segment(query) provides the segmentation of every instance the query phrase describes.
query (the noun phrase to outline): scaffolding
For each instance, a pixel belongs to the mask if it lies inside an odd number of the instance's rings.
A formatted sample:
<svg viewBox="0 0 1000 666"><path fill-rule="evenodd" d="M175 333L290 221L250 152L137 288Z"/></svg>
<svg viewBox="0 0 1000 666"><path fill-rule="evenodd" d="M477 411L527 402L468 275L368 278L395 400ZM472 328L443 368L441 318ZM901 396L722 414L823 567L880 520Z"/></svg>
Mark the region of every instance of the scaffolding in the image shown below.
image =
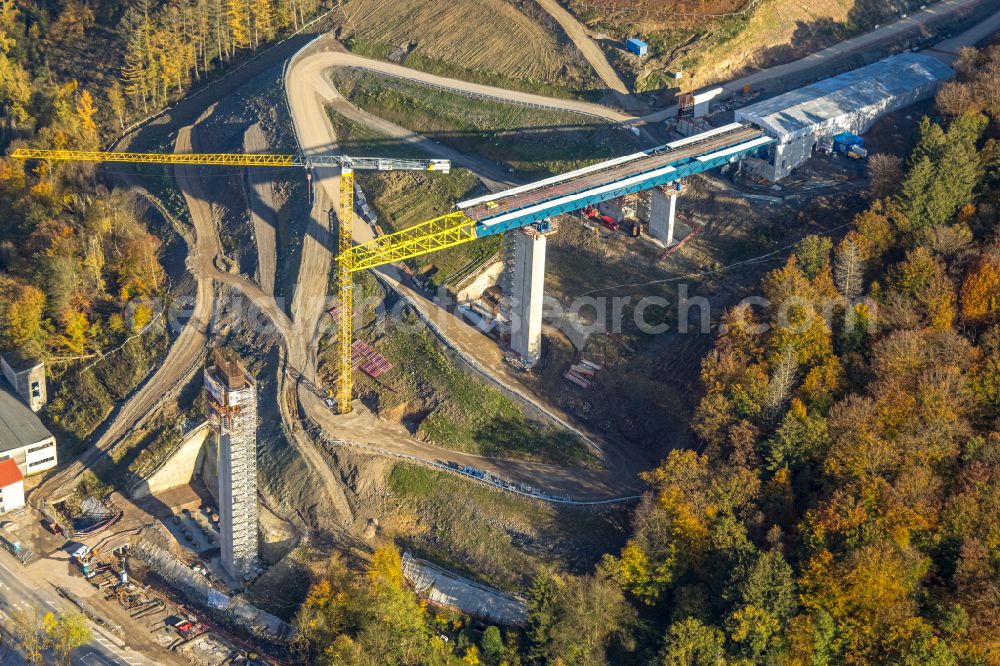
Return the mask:
<svg viewBox="0 0 1000 666"><path fill-rule="evenodd" d="M221 559L224 568L237 582L251 577L256 567L258 543L257 514L257 481L256 458L257 400L255 383L240 359L217 352L212 366L205 370L204 379L210 420L218 442L218 477Z"/></svg>

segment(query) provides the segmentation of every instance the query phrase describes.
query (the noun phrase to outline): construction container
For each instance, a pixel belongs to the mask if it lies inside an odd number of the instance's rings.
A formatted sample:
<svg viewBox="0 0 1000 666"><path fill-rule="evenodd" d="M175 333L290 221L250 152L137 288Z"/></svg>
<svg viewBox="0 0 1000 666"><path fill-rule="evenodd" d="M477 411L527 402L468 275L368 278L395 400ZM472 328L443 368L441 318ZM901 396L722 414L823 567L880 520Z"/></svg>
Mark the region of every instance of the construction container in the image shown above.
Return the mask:
<svg viewBox="0 0 1000 666"><path fill-rule="evenodd" d="M626 50L639 56L644 56L648 55L648 44L640 39L634 37L628 39L626 42Z"/></svg>
<svg viewBox="0 0 1000 666"><path fill-rule="evenodd" d="M842 132L832 137L834 150L839 153L848 153L856 146L863 149L864 141L862 137L850 132Z"/></svg>

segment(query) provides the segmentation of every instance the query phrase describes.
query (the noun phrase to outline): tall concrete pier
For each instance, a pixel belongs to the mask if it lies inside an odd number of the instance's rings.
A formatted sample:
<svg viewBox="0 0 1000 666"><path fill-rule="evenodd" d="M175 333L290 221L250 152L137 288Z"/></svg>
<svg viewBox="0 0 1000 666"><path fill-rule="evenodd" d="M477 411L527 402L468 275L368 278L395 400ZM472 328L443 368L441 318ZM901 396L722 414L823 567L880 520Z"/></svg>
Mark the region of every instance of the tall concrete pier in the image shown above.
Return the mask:
<svg viewBox="0 0 1000 666"><path fill-rule="evenodd" d="M531 227L514 232L513 276L510 296L511 304L511 348L521 357L521 361L528 367L534 365L541 357L541 338L543 309L546 236Z"/></svg>
<svg viewBox="0 0 1000 666"><path fill-rule="evenodd" d="M655 188L650 191L648 227L649 235L667 245L671 245L674 241L674 231L676 212L676 204L679 193L676 188Z"/></svg>

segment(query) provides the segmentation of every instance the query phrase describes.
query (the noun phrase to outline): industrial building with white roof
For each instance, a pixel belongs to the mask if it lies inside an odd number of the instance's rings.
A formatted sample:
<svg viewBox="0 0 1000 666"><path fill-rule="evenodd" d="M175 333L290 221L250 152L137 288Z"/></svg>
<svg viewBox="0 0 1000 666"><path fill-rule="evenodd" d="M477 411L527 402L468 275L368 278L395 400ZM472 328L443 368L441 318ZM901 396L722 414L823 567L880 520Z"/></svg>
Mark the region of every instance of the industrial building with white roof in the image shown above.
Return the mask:
<svg viewBox="0 0 1000 666"><path fill-rule="evenodd" d="M862 133L868 130L880 116L933 96L942 82L955 75L953 70L932 56L914 53L905 53L889 57L869 65L736 110L734 120L758 126L777 142L768 149L768 166L761 175L773 181L786 177L793 169L809 159L821 138L844 132Z"/></svg>
<svg viewBox="0 0 1000 666"><path fill-rule="evenodd" d="M47 430L37 415L0 380L0 462L11 459L17 464L23 475L27 476L50 469L57 465L56 442L54 436Z"/></svg>

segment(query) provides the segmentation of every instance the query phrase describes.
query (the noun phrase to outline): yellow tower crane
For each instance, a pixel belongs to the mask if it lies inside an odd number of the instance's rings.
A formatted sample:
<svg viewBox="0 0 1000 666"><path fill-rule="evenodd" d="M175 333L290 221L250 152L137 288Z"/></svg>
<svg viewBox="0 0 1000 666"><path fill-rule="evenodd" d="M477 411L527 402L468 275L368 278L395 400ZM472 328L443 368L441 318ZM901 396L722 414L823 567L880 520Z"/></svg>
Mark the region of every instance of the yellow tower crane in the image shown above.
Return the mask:
<svg viewBox="0 0 1000 666"><path fill-rule="evenodd" d="M151 153L31 149L19 148L11 152L10 157L21 159L184 165L213 165L245 167L300 167L308 169L311 186L312 167L340 167L340 198L338 210L339 229L337 262L339 315L338 319L336 404L340 414L351 412L352 380L352 273L377 266L402 260L475 239L474 222L461 213L452 213L398 232L379 237L369 242L354 247L352 229L354 209L354 170L412 170L450 172L449 160L338 156L312 156L280 154Z"/></svg>

